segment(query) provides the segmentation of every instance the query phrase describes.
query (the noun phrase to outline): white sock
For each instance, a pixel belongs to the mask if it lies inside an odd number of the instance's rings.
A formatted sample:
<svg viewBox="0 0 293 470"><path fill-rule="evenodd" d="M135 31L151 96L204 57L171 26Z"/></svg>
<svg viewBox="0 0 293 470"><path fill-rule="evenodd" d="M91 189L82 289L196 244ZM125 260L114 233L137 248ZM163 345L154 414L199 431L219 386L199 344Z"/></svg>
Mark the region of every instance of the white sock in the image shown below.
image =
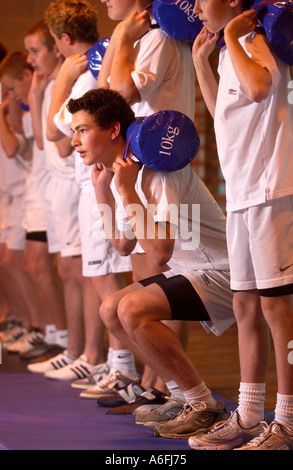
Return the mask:
<svg viewBox="0 0 293 470"><path fill-rule="evenodd" d="M54 344L56 341L56 327L54 324L50 324L45 326L45 336L44 341L48 344Z"/></svg>
<svg viewBox="0 0 293 470"><path fill-rule="evenodd" d="M178 384L174 381L169 381L165 383L165 384L169 391L172 397L181 401L184 403L185 402L185 398L183 393L181 389L179 388Z"/></svg>
<svg viewBox="0 0 293 470"><path fill-rule="evenodd" d="M214 409L217 405L217 402L212 395L211 391L208 389L204 381L201 384L189 390L184 392L185 401L191 404L193 404L197 402L203 402L209 407L214 407Z"/></svg>
<svg viewBox="0 0 293 470"><path fill-rule="evenodd" d="M127 348L122 350L113 350L112 352L111 367L115 368L116 369L122 373L131 377L136 377L137 375L136 367L135 362L134 356L131 351L130 352Z"/></svg>
<svg viewBox="0 0 293 470"><path fill-rule="evenodd" d="M56 344L57 344L62 347L67 348L68 346L68 331L66 330L57 330L56 333Z"/></svg>
<svg viewBox="0 0 293 470"><path fill-rule="evenodd" d="M287 426L293 433L293 396L291 395L284 395L277 393L277 402L275 410L275 421L282 425L283 425Z"/></svg>
<svg viewBox="0 0 293 470"><path fill-rule="evenodd" d="M113 354L113 350L110 346L108 349L107 360L108 361L106 361L109 366L112 367L112 360Z"/></svg>
<svg viewBox="0 0 293 470"><path fill-rule="evenodd" d="M262 383L255 383L257 384L249 383L242 383L241 381L239 391L239 401L238 412L242 423L244 427L249 428L254 426L264 419L264 411L265 393L265 389L266 385Z"/></svg>

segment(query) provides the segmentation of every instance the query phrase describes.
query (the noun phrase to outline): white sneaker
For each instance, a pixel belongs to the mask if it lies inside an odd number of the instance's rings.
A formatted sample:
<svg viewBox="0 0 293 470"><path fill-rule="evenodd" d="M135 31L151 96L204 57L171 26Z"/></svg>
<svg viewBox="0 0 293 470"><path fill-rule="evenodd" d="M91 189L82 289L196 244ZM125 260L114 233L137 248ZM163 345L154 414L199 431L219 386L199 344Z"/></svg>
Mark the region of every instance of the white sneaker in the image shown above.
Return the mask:
<svg viewBox="0 0 293 470"><path fill-rule="evenodd" d="M81 398L93 399L97 399L103 396L108 395L114 394L131 383L139 380L138 376L134 377L130 377L123 374L117 370L111 367L109 374L95 385L87 390L86 390L80 394Z"/></svg>
<svg viewBox="0 0 293 470"><path fill-rule="evenodd" d="M2 347L5 349L7 348L16 341L22 336L29 331L26 329L18 325L17 325L12 328L1 334L0 342L2 343Z"/></svg>
<svg viewBox="0 0 293 470"><path fill-rule="evenodd" d="M44 335L41 330L35 329L23 334L19 339L10 345L7 349L8 352L12 354L25 353L30 350L35 346L36 342L44 339Z"/></svg>
<svg viewBox="0 0 293 470"><path fill-rule="evenodd" d="M83 379L79 379L74 381L71 385L72 388L77 389L86 390L93 386L107 375L108 375L110 371L110 366L106 363L104 363L97 366L93 374Z"/></svg>
<svg viewBox="0 0 293 470"><path fill-rule="evenodd" d="M76 378L83 379L91 375L95 370L97 366L89 364L87 357L84 355L82 355L72 363L66 366L56 370L51 370L44 373L45 377L56 380L65 381L72 381L76 379Z"/></svg>
<svg viewBox="0 0 293 470"><path fill-rule="evenodd" d="M30 372L35 373L41 373L45 374L47 372L51 370L55 370L60 369L68 365L73 363L76 359L68 354L67 350L65 350L65 351L50 359L46 361L42 362L29 364L27 367Z"/></svg>

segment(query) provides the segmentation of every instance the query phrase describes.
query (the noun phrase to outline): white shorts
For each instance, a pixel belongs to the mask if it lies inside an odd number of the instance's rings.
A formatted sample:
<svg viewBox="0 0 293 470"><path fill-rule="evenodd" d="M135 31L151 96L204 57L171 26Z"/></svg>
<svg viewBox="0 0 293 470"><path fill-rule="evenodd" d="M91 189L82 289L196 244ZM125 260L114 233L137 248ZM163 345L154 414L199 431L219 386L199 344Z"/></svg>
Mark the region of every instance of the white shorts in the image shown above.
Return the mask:
<svg viewBox="0 0 293 470"><path fill-rule="evenodd" d="M230 275L228 271L205 270L199 270L188 272L176 273L172 270L139 282L144 286L154 283L158 284L164 292L168 299L172 314L172 320L191 321L198 321L207 332L212 332L218 336L228 329L235 321L232 303L233 294L230 288Z"/></svg>
<svg viewBox="0 0 293 470"><path fill-rule="evenodd" d="M62 178L56 175L51 175L46 187L45 196L45 205L47 230L48 248L50 253L59 253L64 257L81 255L81 244L78 217L78 206L80 193L79 188L76 182L66 178Z"/></svg>
<svg viewBox="0 0 293 470"><path fill-rule="evenodd" d="M93 185L83 189L81 193L79 205L79 219L82 250L83 276L88 277L95 277L109 274L110 273L119 273L132 271L131 260L129 256L125 257L119 255L117 251L112 245L108 239L103 229L102 219L97 205Z"/></svg>
<svg viewBox="0 0 293 470"><path fill-rule="evenodd" d="M243 290L258 289L261 295L270 295L262 291L288 286L293 283L293 196L289 196L267 202L261 205L228 214L227 219L227 238L231 276L231 289L236 290Z"/></svg>
<svg viewBox="0 0 293 470"><path fill-rule="evenodd" d="M3 223L3 232L1 236L2 242L5 242L8 249L13 250L24 250L26 241L26 232L22 225L23 219L25 214L25 210L24 195L11 197L6 200L7 204L5 204L5 219Z"/></svg>

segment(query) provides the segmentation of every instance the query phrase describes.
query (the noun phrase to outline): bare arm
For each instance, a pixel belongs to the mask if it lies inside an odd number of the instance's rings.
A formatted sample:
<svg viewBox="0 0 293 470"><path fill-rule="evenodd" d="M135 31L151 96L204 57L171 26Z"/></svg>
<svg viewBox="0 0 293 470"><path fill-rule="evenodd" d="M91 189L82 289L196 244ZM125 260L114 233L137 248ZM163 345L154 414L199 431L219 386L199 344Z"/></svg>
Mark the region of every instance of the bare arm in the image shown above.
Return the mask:
<svg viewBox="0 0 293 470"><path fill-rule="evenodd" d="M218 39L218 35L211 35L204 27L197 37L193 45L192 53L194 65L200 87L205 103L212 117L214 118L218 89L218 84L215 76L209 61L209 57L214 50Z"/></svg>
<svg viewBox="0 0 293 470"><path fill-rule="evenodd" d="M116 213L115 200L110 185L112 179L114 174L109 168L107 168L102 164L94 164L92 170L92 181L94 186L97 203L103 220L104 228L108 239L121 256L127 256L132 252L136 244L136 240L132 233L128 237L126 233L119 232L116 226Z"/></svg>
<svg viewBox="0 0 293 470"><path fill-rule="evenodd" d="M144 35L150 29L150 19L149 14L146 10L141 13L133 12L127 20L121 24L119 37L116 46L111 69L110 88L119 91L130 105L140 101L140 96L131 75L135 68L134 43Z"/></svg>
<svg viewBox="0 0 293 470"><path fill-rule="evenodd" d="M18 139L15 133L10 124L9 119L9 105L8 101L6 101L0 105L0 133L2 145L5 152L8 158L13 158L18 152L20 144Z"/></svg>
<svg viewBox="0 0 293 470"><path fill-rule="evenodd" d="M250 99L256 102L259 102L266 98L272 84L272 77L269 71L249 57L239 43L238 39L246 34L253 31L256 25L256 10L249 10L230 21L225 29L225 40L231 59L235 71L245 93Z"/></svg>
<svg viewBox="0 0 293 470"><path fill-rule="evenodd" d="M125 162L121 157L113 164L113 169L115 173L115 181L116 187L122 200L125 211L131 224L137 240L145 252L152 260L156 265L161 266L166 264L170 259L173 253L175 237L171 235L174 228L168 223L161 224L153 221L153 216L143 204L138 195L135 189L135 184L139 168L138 164L128 157Z"/></svg>
<svg viewBox="0 0 293 470"><path fill-rule="evenodd" d="M57 127L54 121L54 117L59 111L64 102L69 98L73 86L78 77L86 70L88 63L87 56L78 54L67 58L62 65L54 84L52 92L52 96L47 121L47 136L48 140L56 142L57 141L64 137L64 135Z"/></svg>
<svg viewBox="0 0 293 470"><path fill-rule="evenodd" d="M42 150L44 148L43 143L42 115L42 106L44 97L44 93L49 81L48 79L38 76L37 72L34 72L31 86L29 94L29 104L31 112L32 118L32 122L34 137L36 143L38 148Z"/></svg>

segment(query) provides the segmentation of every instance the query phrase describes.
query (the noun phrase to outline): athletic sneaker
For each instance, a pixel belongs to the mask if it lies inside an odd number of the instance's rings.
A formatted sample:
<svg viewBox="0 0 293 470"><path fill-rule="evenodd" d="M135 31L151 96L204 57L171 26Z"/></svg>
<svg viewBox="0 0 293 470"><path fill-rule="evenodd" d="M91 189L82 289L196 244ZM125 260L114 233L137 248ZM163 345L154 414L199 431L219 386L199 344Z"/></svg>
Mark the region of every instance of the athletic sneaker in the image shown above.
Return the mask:
<svg viewBox="0 0 293 470"><path fill-rule="evenodd" d="M173 398L173 397L167 398L166 403L159 407L151 411L137 413L135 417L135 424L137 424L146 427L155 427L161 424L165 423L179 415L182 410L184 406L183 402Z"/></svg>
<svg viewBox="0 0 293 470"><path fill-rule="evenodd" d="M145 391L132 402L126 404L118 407L110 408L107 412L107 414L114 415L125 415L132 414L135 409L143 405L150 404L157 404L161 405L165 403L166 399L165 395L161 392L152 388Z"/></svg>
<svg viewBox="0 0 293 470"><path fill-rule="evenodd" d="M107 395L100 398L97 400L98 405L109 408L120 407L126 404L135 402L135 400L145 392L145 388L141 387L140 383L135 382L130 384L126 387L118 391L112 395Z"/></svg>
<svg viewBox="0 0 293 470"><path fill-rule="evenodd" d="M134 377L130 377L123 374L116 369L111 368L109 374L100 381L97 384L81 393L80 396L82 398L93 399L97 399L103 396L108 395L113 395L116 391L120 390L130 384L130 383L139 381L139 376Z"/></svg>
<svg viewBox="0 0 293 470"><path fill-rule="evenodd" d="M228 420L216 424L211 431L200 436L190 437L188 442L190 447L193 449L206 450L231 450L247 443L259 435L263 432L263 428L261 424L259 424L251 428L244 428L240 423L239 415L237 409L231 415Z"/></svg>
<svg viewBox="0 0 293 470"><path fill-rule="evenodd" d="M44 334L40 329L36 328L35 328L33 329L32 329L28 332L22 335L18 340L13 343L7 348L7 352L11 354L20 354L25 353L32 349L35 345L37 341L40 341L44 339Z"/></svg>
<svg viewBox="0 0 293 470"><path fill-rule="evenodd" d="M274 421L269 425L265 422L261 422L264 429L261 434L250 441L246 445L234 450L271 450L275 451L280 450L293 450L293 432L289 430L286 426L280 424Z"/></svg>
<svg viewBox="0 0 293 470"><path fill-rule="evenodd" d="M88 358L84 355L82 355L72 363L67 365L64 367L54 370L50 370L44 373L47 378L55 380L66 381L72 381L76 379L76 378L80 379L85 378L92 375L97 366L96 365L92 365L88 362Z"/></svg>
<svg viewBox="0 0 293 470"><path fill-rule="evenodd" d="M16 341L22 336L26 333L28 332L28 330L19 325L17 325L12 328L7 330L1 334L0 341L2 343L2 347L5 349L7 348Z"/></svg>
<svg viewBox="0 0 293 470"><path fill-rule="evenodd" d="M172 439L185 439L196 434L208 432L212 428L215 423L227 419L226 409L223 403L219 402L216 408L207 407L205 403L201 402L198 402L194 404L185 403L185 404L180 414L175 418L163 424L158 425L154 430L154 436L159 437L164 437Z"/></svg>
<svg viewBox="0 0 293 470"><path fill-rule="evenodd" d="M44 374L49 371L51 370L55 370L60 369L68 365L73 363L76 359L77 358L74 358L68 354L67 350L65 350L65 351L50 359L46 361L42 362L38 362L29 364L27 367L30 372L35 373L40 373Z"/></svg>
<svg viewBox="0 0 293 470"><path fill-rule="evenodd" d="M79 379L74 381L71 385L72 388L77 389L86 390L95 385L107 375L108 375L110 370L110 366L106 363L104 363L97 366L96 367L94 372L89 376L83 379Z"/></svg>

